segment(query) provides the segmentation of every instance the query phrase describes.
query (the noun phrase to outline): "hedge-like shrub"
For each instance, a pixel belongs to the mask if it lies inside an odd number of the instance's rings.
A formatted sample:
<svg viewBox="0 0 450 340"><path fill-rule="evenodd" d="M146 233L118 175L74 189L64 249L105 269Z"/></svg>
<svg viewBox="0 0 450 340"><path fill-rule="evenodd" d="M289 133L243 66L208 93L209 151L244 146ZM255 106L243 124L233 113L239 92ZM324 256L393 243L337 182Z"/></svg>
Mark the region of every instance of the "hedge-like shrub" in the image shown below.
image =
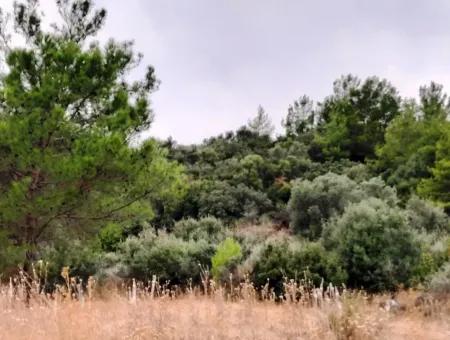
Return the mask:
<svg viewBox="0 0 450 340"><path fill-rule="evenodd" d="M420 259L420 246L408 224L404 212L398 208L392 207L378 199L369 199L348 207L342 216L335 218L328 224L324 233L324 243L327 249L336 252L343 267L348 274L348 284L354 288L363 287L370 291L394 290L400 285L409 285L415 271L416 266Z"/></svg>
<svg viewBox="0 0 450 340"><path fill-rule="evenodd" d="M204 240L208 240L212 242L219 242L224 239L225 233L225 228L222 222L218 219L214 217L205 217L198 220L191 218L181 220L176 223L174 227L173 232L176 237L181 238L186 241L191 240L197 241L202 239Z"/></svg>

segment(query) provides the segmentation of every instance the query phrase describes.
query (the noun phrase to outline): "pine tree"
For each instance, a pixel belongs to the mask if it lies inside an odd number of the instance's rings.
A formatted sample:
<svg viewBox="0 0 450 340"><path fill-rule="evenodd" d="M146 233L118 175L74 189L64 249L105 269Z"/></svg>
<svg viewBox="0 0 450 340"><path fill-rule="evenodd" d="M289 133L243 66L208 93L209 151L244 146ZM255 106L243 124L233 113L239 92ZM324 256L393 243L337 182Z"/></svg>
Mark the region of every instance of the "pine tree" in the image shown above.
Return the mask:
<svg viewBox="0 0 450 340"><path fill-rule="evenodd" d="M253 132L261 136L266 135L271 136L274 131L274 127L268 115L262 106L259 106L257 112L256 116L248 122L248 128Z"/></svg>
<svg viewBox="0 0 450 340"><path fill-rule="evenodd" d="M436 153L436 160L433 168L431 168L432 177L428 179L424 179L419 186L419 193L426 197L433 199L449 213L450 213L450 123L445 122L446 126L445 134L437 144Z"/></svg>
<svg viewBox="0 0 450 340"><path fill-rule="evenodd" d="M180 169L165 159L165 153L154 140L148 140L135 147L132 142L137 134L151 126L152 114L149 104L149 95L158 85L153 68L149 67L144 80L128 84L123 77L141 58L133 52L131 43L119 43L111 40L102 48L97 42L85 47L86 39L95 35L102 26L106 16L106 10L95 10L91 0L57 0L56 3L64 23L48 33L42 30L37 0L29 0L24 3L16 3L13 15L16 33L23 35L27 43L25 47L11 47L4 24L0 33L6 47L2 54L6 62L6 72L0 80L0 232L6 232L10 241L28 249L26 262L32 261L37 247L43 241L51 241L58 230L67 236L95 232L110 221L118 223L129 221L134 218L152 218L152 199L174 194L181 185Z"/></svg>
<svg viewBox="0 0 450 340"><path fill-rule="evenodd" d="M288 111L286 118L282 123L285 128L287 136L297 136L302 134L313 129L315 125L315 111L314 102L307 96L302 96L291 105L289 106Z"/></svg>

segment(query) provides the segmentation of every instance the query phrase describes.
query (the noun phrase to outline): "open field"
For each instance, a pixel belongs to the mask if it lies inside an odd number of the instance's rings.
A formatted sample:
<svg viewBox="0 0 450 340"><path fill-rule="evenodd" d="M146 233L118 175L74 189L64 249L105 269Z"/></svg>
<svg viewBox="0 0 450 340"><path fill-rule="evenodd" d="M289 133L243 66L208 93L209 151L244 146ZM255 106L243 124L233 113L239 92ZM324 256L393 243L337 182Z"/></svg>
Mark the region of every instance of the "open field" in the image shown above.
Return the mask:
<svg viewBox="0 0 450 340"><path fill-rule="evenodd" d="M323 300L320 306L311 306L307 303L295 303L267 301L257 301L253 298L236 299L229 303L220 293L207 297L199 295L186 294L172 299L169 295L152 299L147 297L134 299L121 295L114 295L104 298L86 298L84 302L73 300L64 301L61 297L50 299L33 299L28 308L22 301L14 300L4 292L1 298L0 325L0 339L66 339L261 339L450 339L450 307L446 302L441 302L434 306L417 307L413 306L418 293L404 292L397 297L397 301L404 307L396 311L388 311L380 307L380 302L386 301L387 296L378 296L372 299L359 295L350 295L334 301Z"/></svg>

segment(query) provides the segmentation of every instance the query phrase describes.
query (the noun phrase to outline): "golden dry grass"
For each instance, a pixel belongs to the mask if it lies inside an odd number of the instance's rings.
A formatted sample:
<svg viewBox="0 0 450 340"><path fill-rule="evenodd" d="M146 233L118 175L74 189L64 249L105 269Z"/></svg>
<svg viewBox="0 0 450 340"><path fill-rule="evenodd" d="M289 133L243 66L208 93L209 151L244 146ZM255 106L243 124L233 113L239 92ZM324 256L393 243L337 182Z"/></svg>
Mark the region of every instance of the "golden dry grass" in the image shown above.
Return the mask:
<svg viewBox="0 0 450 340"><path fill-rule="evenodd" d="M23 301L13 300L4 292L0 297L0 339L62 339L66 340L75 339L394 339L450 339L450 310L448 304L442 303L428 311L413 307L416 293L403 293L397 299L406 306L406 310L394 313L385 311L379 307L379 302L387 299L381 295L370 301L361 295L354 295L343 297L338 301L324 301L320 307L313 307L300 303L277 303L273 301L258 301L252 298L228 302L220 293L208 297L191 294L182 295L176 298L165 297L159 298L138 298L134 300L122 295L112 295L107 298L99 298L87 299L83 302L58 298L31 301L30 306L26 306Z"/></svg>

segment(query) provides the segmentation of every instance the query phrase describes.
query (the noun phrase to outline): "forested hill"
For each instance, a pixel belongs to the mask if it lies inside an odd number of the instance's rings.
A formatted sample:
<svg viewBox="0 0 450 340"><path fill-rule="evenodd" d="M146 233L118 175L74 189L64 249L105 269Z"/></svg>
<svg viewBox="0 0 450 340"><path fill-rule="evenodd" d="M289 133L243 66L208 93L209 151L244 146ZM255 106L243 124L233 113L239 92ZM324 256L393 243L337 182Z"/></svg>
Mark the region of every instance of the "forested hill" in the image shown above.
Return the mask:
<svg viewBox="0 0 450 340"><path fill-rule="evenodd" d="M395 88L388 81L373 77L362 80L352 75L340 77L334 84L334 92L318 103L303 95L290 106L283 121L284 133L275 137L272 123L263 108L259 108L255 117L240 129L207 139L200 145L181 146L171 139L162 144L169 149L169 157L184 165L189 178L190 187L184 201L168 215L169 208L159 222L164 227L171 226L171 220L186 217L214 216L228 221L257 218L265 214L285 226L289 223L287 204L291 196L292 187L300 180L312 180L329 172L345 176L359 183L378 176L387 185L396 189L400 206L405 206L410 196L418 196L450 211L449 160L450 110L449 101L441 86L435 83L419 88L419 100L401 98Z"/></svg>
<svg viewBox="0 0 450 340"><path fill-rule="evenodd" d="M64 278L94 276L99 280L134 278L146 282L156 274L159 281L183 287L190 283L201 284L201 274L210 276L218 283L250 279L258 289L267 284L279 294L286 279L302 279L304 283L332 282L370 291L381 291L421 285L450 292L450 120L450 102L442 87L434 83L420 88L418 100L402 98L388 81L373 77L363 80L351 75L341 77L334 84L333 93L316 103L304 95L290 106L283 121L284 133L275 138L272 123L263 108L259 108L255 117L239 130L207 139L201 145L182 146L171 140L162 142L151 138L139 144L134 143L141 132L149 129L154 119L150 97L159 84L154 67L148 66L139 81L127 81L127 75L143 59L130 42L109 41L104 45L92 39L106 21L106 10L95 8L91 0L56 0L55 5L62 19L47 31L36 0L16 2L12 14L0 10L0 57L3 72L0 79L0 279L7 279L22 269L50 290ZM10 34L21 36L21 44L14 44Z"/></svg>
<svg viewBox="0 0 450 340"><path fill-rule="evenodd" d="M450 265L446 264L450 255L449 223L450 197L450 102L441 85L433 82L418 89L418 100L402 98L388 81L373 77L362 80L350 74L334 81L334 92L318 103L303 95L290 106L283 121L284 133L275 137L272 122L261 106L256 116L240 129L207 139L199 145L182 146L170 139L162 144L169 150L168 157L184 166L187 179L186 194L178 201L159 204L159 213L151 223L155 228L168 230L187 240L218 237L221 223L236 228L231 233L242 247L225 271L251 272L256 283L263 285L268 277L280 289L283 277L293 277L307 270L317 283L322 278L372 290L393 289L397 286L431 282L434 271L440 279L449 275Z"/></svg>

